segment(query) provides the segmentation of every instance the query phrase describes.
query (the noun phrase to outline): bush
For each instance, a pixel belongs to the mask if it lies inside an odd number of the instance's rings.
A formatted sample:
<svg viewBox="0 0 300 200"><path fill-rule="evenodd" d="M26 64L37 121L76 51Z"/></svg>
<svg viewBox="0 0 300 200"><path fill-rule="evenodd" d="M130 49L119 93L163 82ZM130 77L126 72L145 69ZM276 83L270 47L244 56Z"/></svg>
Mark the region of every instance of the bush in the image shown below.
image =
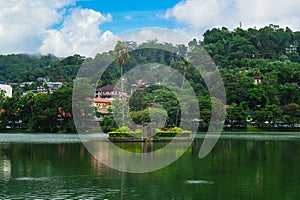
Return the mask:
<svg viewBox="0 0 300 200"><path fill-rule="evenodd" d="M156 137L190 137L191 135L191 131L184 130L178 127L172 127L174 128L166 129L156 129ZM135 131L129 130L131 129L126 126L123 126L121 127L115 131L109 132L109 137L122 138L136 138L141 137L142 133L142 129L136 129Z"/></svg>
<svg viewBox="0 0 300 200"><path fill-rule="evenodd" d="M116 132L123 132L121 133L130 132L130 128L126 126L122 126L116 130L118 131Z"/></svg>
<svg viewBox="0 0 300 200"><path fill-rule="evenodd" d="M156 136L159 137L177 137L175 136L180 137L190 137L191 135L191 131L184 130L178 127L172 127L174 128L167 129L163 128L165 129L157 130L156 132Z"/></svg>
<svg viewBox="0 0 300 200"><path fill-rule="evenodd" d="M156 133L156 136L159 137L177 137L175 136L180 137L190 137L191 135L191 131L173 132L175 131L160 131Z"/></svg>
<svg viewBox="0 0 300 200"><path fill-rule="evenodd" d="M109 137L122 138L136 138L141 136L141 134L133 132L122 132L112 131L114 132L109 132Z"/></svg>
<svg viewBox="0 0 300 200"><path fill-rule="evenodd" d="M177 133L182 132L183 132L183 129L182 129L178 127L174 127L169 130Z"/></svg>
<svg viewBox="0 0 300 200"><path fill-rule="evenodd" d="M141 134L142 133L142 129L136 129L134 132L137 134Z"/></svg>

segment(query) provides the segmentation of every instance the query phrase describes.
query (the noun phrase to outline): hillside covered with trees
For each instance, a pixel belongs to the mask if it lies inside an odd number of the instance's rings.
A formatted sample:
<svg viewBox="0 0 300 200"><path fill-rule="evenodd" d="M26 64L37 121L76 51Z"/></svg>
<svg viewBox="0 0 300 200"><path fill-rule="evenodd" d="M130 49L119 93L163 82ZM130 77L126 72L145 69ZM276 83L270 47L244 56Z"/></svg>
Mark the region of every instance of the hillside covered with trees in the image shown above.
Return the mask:
<svg viewBox="0 0 300 200"><path fill-rule="evenodd" d="M282 28L275 25L270 25L263 28L243 30L238 28L232 31L225 28L215 28L205 32L203 41L193 40L186 46L182 45L160 44L155 41L148 42L173 49L174 53L147 48L147 43L140 44L123 42L129 50L129 58L122 67L125 74L139 64L156 63L170 66L186 77L198 97L199 103L201 120L199 129L204 130L209 126L211 101L205 84L201 76L188 61L190 56L198 52L202 47L206 50L217 65L223 79L227 98L227 108L226 127L233 128L244 128L251 126L263 128L276 126L293 127L300 123L300 32L294 32L288 28ZM73 81L82 63L87 62L92 65L105 55L98 55L93 59L76 55L65 58L58 58L52 55L31 56L27 55L1 55L0 60L0 80L13 85L14 91L14 98L6 98L1 94L0 99L0 115L1 129L5 129L13 122L21 122L27 124L30 131L45 131L49 132L66 131L75 131L73 123L71 105ZM152 84L147 88L137 89L129 103L132 118L137 122L146 121L150 119L143 119L145 111L151 104L158 103L164 107L167 112L167 126L178 126L180 122L177 118L181 115L178 109L178 102L171 92L161 85ZM37 94L29 93L22 97L24 90L44 84L37 79L42 77L52 81L63 80L64 86L51 94ZM121 75L121 69L116 60L108 68L94 87L98 87L110 84L116 84ZM114 128L113 118L108 116L103 124L108 124L107 130ZM19 87L20 82L34 82L34 86Z"/></svg>

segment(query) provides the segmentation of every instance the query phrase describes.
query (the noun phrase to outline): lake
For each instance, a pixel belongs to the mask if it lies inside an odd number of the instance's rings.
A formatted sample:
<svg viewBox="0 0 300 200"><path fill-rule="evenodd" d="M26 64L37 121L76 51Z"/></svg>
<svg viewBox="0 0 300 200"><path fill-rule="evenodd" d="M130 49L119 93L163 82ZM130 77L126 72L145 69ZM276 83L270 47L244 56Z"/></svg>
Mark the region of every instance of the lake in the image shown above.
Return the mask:
<svg viewBox="0 0 300 200"><path fill-rule="evenodd" d="M119 199L228 199L300 199L300 133L225 133L209 155L203 159L198 159L198 153L204 135L200 135L182 157L169 166L158 171L144 174L137 174L123 173L109 168L95 160L80 141L77 135L25 134L0 134L0 199ZM125 149L138 150L142 145L134 143L123 143L118 145ZM165 144L153 144L161 147Z"/></svg>

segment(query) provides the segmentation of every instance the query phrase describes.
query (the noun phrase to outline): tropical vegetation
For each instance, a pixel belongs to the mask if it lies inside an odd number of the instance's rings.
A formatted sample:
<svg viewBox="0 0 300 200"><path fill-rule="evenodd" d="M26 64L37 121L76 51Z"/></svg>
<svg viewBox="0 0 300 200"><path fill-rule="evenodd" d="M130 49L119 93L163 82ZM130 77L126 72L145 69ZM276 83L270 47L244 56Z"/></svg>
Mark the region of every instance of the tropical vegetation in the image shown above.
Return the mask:
<svg viewBox="0 0 300 200"><path fill-rule="evenodd" d="M128 72L136 66L151 63L157 63L170 66L184 76L197 95L200 110L199 129L206 130L210 123L211 107L211 98L203 79L196 69L189 61L189 57L198 53L203 47L212 58L222 76L226 92L227 101L225 122L226 128L241 128L254 127L258 128L289 127L295 127L300 123L300 33L287 28L282 28L276 25L270 25L259 29L251 28L247 30L238 28L231 31L224 27L207 30L202 41L194 39L186 45L175 45L150 41L140 44L125 41L119 43L119 47L126 48L126 56L121 56L106 69L100 80L91 80L96 82L95 87L99 87L109 84L116 84L122 74ZM16 127L20 124L32 131L46 132L75 131L71 105L73 82L81 65L85 63L91 64L103 61L104 57L115 52L99 54L94 58L86 58L79 55L75 55L64 58L58 58L53 55L0 55L0 81L6 82L12 85L14 93L13 98L6 98L2 90L0 94L0 129L4 130L11 127ZM129 112L131 117L137 125L151 121L149 117L149 108L158 104L162 106L164 111L159 115L166 118L166 122L163 126L168 128L180 126L180 109L178 105L178 100L169 88L164 87L163 84L148 84L150 86L136 89L129 101ZM44 84L41 77L51 81L61 80L65 85L53 93L34 93L30 92L23 96L23 92L31 90ZM113 116L108 115L99 123L106 132L117 130L118 126L115 122ZM184 79L178 90L183 93L185 92ZM32 84L19 87L22 82L33 82ZM147 48L149 44L156 45L157 49ZM172 49L173 53L161 49ZM129 88L124 80L124 88ZM169 77L167 71L163 76Z"/></svg>

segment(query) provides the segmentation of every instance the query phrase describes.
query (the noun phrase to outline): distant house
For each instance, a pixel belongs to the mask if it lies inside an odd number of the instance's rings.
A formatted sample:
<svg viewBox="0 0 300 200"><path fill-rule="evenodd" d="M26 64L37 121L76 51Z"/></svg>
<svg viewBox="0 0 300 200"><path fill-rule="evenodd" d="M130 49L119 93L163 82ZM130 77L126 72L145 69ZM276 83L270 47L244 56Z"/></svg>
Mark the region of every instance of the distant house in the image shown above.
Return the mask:
<svg viewBox="0 0 300 200"><path fill-rule="evenodd" d="M93 106L98 109L96 110L102 115L110 114L109 109L110 107L111 109L111 106L112 100L107 99L103 98L94 98L93 101Z"/></svg>
<svg viewBox="0 0 300 200"><path fill-rule="evenodd" d="M10 85L4 84L0 84L0 90L1 90L5 91L5 95L6 97L10 97L11 99L12 95L12 87Z"/></svg>
<svg viewBox="0 0 300 200"><path fill-rule="evenodd" d="M25 87L26 85L29 86L33 84L35 82L22 82L24 83L20 83L20 87Z"/></svg>
<svg viewBox="0 0 300 200"><path fill-rule="evenodd" d="M48 90L42 86L38 86L36 92L39 93L48 93Z"/></svg>
<svg viewBox="0 0 300 200"><path fill-rule="evenodd" d="M94 91L94 97L97 98L102 98L111 100L115 100L116 97L127 96L127 93L125 92L124 91L122 95L122 91L121 88L118 87L113 85L107 85L100 88L96 88Z"/></svg>
<svg viewBox="0 0 300 200"><path fill-rule="evenodd" d="M296 53L297 51L297 46L295 45L291 45L287 48L286 49L286 53Z"/></svg>
<svg viewBox="0 0 300 200"><path fill-rule="evenodd" d="M257 85L261 83L262 81L262 80L261 76L254 76L254 84Z"/></svg>
<svg viewBox="0 0 300 200"><path fill-rule="evenodd" d="M44 84L46 84L48 88L50 93L52 93L61 87L62 87L63 83L61 82L47 82Z"/></svg>
<svg viewBox="0 0 300 200"><path fill-rule="evenodd" d="M292 82L291 84L296 87L299 87L299 84L296 82Z"/></svg>

